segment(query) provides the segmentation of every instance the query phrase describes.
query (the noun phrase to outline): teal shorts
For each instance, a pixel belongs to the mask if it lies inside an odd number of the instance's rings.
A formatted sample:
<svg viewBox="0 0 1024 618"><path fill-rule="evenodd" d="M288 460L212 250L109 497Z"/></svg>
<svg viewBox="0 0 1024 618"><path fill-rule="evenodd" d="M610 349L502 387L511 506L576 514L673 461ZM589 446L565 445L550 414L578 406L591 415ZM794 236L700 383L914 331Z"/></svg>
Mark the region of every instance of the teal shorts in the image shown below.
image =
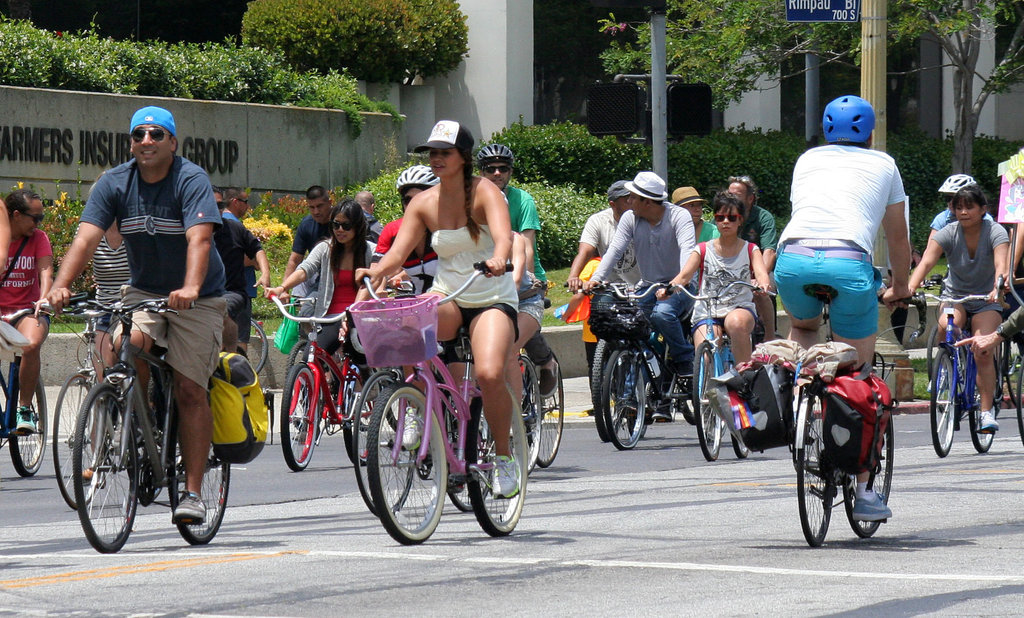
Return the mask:
<svg viewBox="0 0 1024 618"><path fill-rule="evenodd" d="M830 316L833 333L847 339L861 339L877 333L878 318L878 292L881 281L881 275L868 260L843 257L828 257L826 251L815 251L813 256L785 252L784 247L776 260L775 275L777 288L787 311L791 317L803 320L813 318L821 314L823 305L821 300L807 294L803 286L810 284L828 285L837 290L837 296L831 301Z"/></svg>

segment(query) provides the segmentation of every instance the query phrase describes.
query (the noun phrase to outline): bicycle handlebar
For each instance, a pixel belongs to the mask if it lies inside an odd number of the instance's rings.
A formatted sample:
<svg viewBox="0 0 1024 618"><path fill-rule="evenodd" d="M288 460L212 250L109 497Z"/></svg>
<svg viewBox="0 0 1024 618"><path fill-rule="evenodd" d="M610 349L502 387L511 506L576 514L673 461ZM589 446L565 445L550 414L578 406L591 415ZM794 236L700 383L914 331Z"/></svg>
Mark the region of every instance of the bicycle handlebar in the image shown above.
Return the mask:
<svg viewBox="0 0 1024 618"><path fill-rule="evenodd" d="M728 290L734 286L746 287L756 292L760 291L772 297L776 296L775 292L763 290L758 286L742 280L736 280L727 285L719 291L719 295L723 295ZM709 301L719 297L717 296L712 296L693 294L684 286L676 286L668 287L669 294L679 291L683 292L688 296L696 301Z"/></svg>
<svg viewBox="0 0 1024 618"><path fill-rule="evenodd" d="M652 284L645 292L638 294L631 291L632 284L604 282L597 282L590 289L583 292L588 295L592 295L599 292L607 291L620 300L631 300L638 301L643 299L652 294L656 293L659 289L668 287L667 283L660 283Z"/></svg>
<svg viewBox="0 0 1024 618"><path fill-rule="evenodd" d="M274 294L270 294L268 298L274 303L283 316L287 319L300 323L315 323L319 324L334 323L342 320L347 313L343 311L337 315L329 318L321 318L313 316L303 317L293 315L288 312L288 306L281 302L280 298ZM307 297L302 299L292 299L299 301L309 299Z"/></svg>

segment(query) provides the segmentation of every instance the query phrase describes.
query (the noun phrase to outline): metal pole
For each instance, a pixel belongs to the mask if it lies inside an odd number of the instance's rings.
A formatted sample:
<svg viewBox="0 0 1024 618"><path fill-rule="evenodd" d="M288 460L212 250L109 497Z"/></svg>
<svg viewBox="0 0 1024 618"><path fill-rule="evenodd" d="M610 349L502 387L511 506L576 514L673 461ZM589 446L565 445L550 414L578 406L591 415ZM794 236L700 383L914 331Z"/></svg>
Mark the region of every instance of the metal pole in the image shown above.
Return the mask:
<svg viewBox="0 0 1024 618"><path fill-rule="evenodd" d="M871 103L875 111L876 119L872 145L875 150L886 151L887 141L886 87L886 65L887 43L886 39L887 19L887 4L885 0L863 0L862 9L862 48L863 52L861 76L862 97Z"/></svg>
<svg viewBox="0 0 1024 618"><path fill-rule="evenodd" d="M821 126L821 114L819 109L820 91L820 57L814 53L806 53L805 58L805 137L808 144L815 142L820 132Z"/></svg>
<svg viewBox="0 0 1024 618"><path fill-rule="evenodd" d="M664 9L653 9L651 16L651 78L652 134L651 138L653 165L653 171L668 183L666 89L667 85L666 74L666 15Z"/></svg>

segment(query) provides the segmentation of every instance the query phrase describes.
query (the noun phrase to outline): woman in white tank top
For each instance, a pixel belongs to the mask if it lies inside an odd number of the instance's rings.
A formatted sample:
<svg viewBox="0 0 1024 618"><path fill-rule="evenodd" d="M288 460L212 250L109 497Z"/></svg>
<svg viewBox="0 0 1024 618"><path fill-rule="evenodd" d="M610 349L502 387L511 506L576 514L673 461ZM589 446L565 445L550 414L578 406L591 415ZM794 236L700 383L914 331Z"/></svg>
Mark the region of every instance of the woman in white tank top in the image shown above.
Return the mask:
<svg viewBox="0 0 1024 618"><path fill-rule="evenodd" d="M480 279L453 303L438 307L438 340L452 340L464 322L468 323L476 378L482 393L484 414L493 431L498 458L492 488L495 495L509 497L519 492L519 481L515 474L516 466L510 458L509 442L513 405L505 378L505 364L516 336L514 323L518 299L513 278L505 275L505 265L511 256L512 232L507 204L501 191L488 180L473 175L473 137L465 127L454 121L440 121L435 125L427 142L416 148L416 152L429 151L429 165L441 183L416 195L406 209L402 225L390 251L367 272L378 289L387 277L398 274L404 261L426 231L432 231L431 243L438 256L438 270L430 293L447 294L460 286L471 273L473 262L486 261L490 274Z"/></svg>

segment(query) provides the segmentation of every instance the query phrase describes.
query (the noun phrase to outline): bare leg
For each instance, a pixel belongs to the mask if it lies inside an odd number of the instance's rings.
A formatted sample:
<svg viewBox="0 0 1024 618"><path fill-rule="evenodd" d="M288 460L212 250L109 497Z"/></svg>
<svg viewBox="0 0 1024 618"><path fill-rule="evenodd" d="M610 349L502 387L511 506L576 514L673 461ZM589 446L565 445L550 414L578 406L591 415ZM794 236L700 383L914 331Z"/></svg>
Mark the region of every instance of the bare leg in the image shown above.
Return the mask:
<svg viewBox="0 0 1024 618"><path fill-rule="evenodd" d="M509 351L513 343L514 332L512 323L506 314L497 309L491 309L479 314L470 325L470 336L473 354L475 375L482 394L484 414L492 430L497 455L507 456L511 454L509 442L513 409L513 401L506 379L505 367L510 356Z"/></svg>
<svg viewBox="0 0 1024 618"><path fill-rule="evenodd" d="M976 354L977 381L981 402L981 410L991 410L995 404L994 395L997 387L995 366L992 360L993 356L993 350L988 350ZM977 335L992 334L1001 322L1001 315L995 311L984 311L974 315L972 321L972 334Z"/></svg>
<svg viewBox="0 0 1024 618"><path fill-rule="evenodd" d="M32 314L21 319L18 323L18 331L28 339L29 343L23 350L19 373L20 390L19 395L19 405L26 406L31 405L38 381L40 370L40 357L41 347L48 333L48 325L46 321L36 318Z"/></svg>
<svg viewBox="0 0 1024 618"><path fill-rule="evenodd" d="M179 418L179 441L186 470L186 490L201 495L202 483L208 459L213 430L212 414L207 398L206 388L175 372L174 381Z"/></svg>
<svg viewBox="0 0 1024 618"><path fill-rule="evenodd" d="M767 295L754 294L754 302L757 314L764 326L765 334L764 338L767 342L776 338L776 334L775 330L776 326L775 321L774 307L775 299Z"/></svg>
<svg viewBox="0 0 1024 618"><path fill-rule="evenodd" d="M725 316L724 327L729 335L734 358L737 363L745 362L750 359L752 349L751 342L751 336L754 326L754 316L745 309L735 309Z"/></svg>
<svg viewBox="0 0 1024 618"><path fill-rule="evenodd" d="M519 371L518 360L519 352L525 344L540 328L540 324L528 314L520 312L516 315L520 336L511 348L509 358L506 364L506 380L512 390L514 396L522 401L523 389L522 380Z"/></svg>
<svg viewBox="0 0 1024 618"><path fill-rule="evenodd" d="M791 327L789 335L789 339L795 341L805 348L809 348L818 342L818 332L821 322L820 316L803 320L791 319Z"/></svg>

